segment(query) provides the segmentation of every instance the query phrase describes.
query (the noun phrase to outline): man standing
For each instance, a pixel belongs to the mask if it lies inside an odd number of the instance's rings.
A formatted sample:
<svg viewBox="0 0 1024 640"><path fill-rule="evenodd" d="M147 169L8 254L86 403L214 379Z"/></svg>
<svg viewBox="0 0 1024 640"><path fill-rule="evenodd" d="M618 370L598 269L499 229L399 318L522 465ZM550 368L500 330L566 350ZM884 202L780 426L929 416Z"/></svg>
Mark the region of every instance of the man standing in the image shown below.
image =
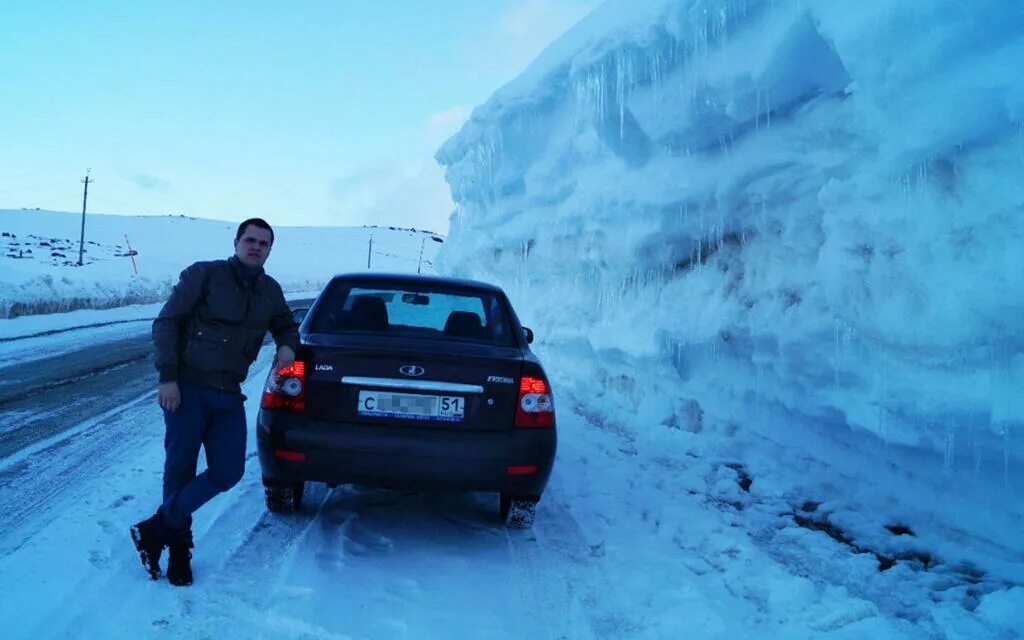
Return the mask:
<svg viewBox="0 0 1024 640"><path fill-rule="evenodd" d="M165 460L162 503L153 516L131 527L131 535L146 571L154 581L160 576L159 560L165 546L169 551L167 578L176 587L192 584L191 553L193 546L190 515L216 495L233 487L243 476L246 451L246 426L241 386L269 328L277 345L274 369L292 364L298 344L297 327L278 283L262 270L274 242L274 232L266 221L254 217L241 223L234 239L235 255L226 260L198 262L185 269L152 327L159 375L158 400L165 416ZM205 448L208 469L196 475L200 445Z"/></svg>

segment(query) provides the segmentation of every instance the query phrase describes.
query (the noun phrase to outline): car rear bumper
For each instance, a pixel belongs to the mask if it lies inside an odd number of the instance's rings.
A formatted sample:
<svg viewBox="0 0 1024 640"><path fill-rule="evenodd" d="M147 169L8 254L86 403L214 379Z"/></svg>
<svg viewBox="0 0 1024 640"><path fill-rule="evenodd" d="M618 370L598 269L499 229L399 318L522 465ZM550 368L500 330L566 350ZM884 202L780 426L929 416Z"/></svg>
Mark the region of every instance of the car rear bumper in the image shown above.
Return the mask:
<svg viewBox="0 0 1024 640"><path fill-rule="evenodd" d="M307 420L303 416L260 410L257 432L258 453L265 481L271 484L304 481L344 484L353 483L392 488L494 491L520 496L541 496L549 477L556 450L555 429L520 429L505 431L459 431L432 427L401 427ZM301 461L283 459L274 453L278 450L303 454L305 459ZM529 467L536 467L536 472L526 473Z"/></svg>

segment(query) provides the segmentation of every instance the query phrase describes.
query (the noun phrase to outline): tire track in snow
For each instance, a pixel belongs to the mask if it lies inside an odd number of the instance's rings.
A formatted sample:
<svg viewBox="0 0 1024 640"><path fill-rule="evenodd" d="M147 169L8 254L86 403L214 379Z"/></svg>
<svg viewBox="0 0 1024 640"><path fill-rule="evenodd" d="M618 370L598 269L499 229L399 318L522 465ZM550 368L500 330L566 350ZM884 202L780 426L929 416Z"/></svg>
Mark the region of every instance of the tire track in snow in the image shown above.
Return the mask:
<svg viewBox="0 0 1024 640"><path fill-rule="evenodd" d="M116 515L91 513L99 522L104 534L90 546L101 548L90 553L105 562L78 584L59 601L60 615L48 618L29 637L137 637L141 629L165 636L198 638L217 637L218 630L229 629L232 637L268 637L267 629L279 625L281 632L272 637L346 637L325 633L314 624L297 620L289 622L273 612L274 580L292 560L288 550L296 548L316 517L268 524L270 515L265 510L258 470L250 466L242 483L207 506L217 513L206 527L199 522L195 528L196 546L193 562L196 583L188 588L175 588L162 577L156 583L145 576L126 529L147 511L135 501L121 501L126 507ZM160 475L156 474L153 485L143 493L148 498L158 494ZM105 620L116 619L123 633L111 630ZM161 563L166 570L166 554ZM106 616L95 615L102 609Z"/></svg>
<svg viewBox="0 0 1024 640"><path fill-rule="evenodd" d="M518 576L519 595L522 601L519 610L526 613L520 621L522 626L518 637L550 638L560 640L589 640L595 638L587 609L591 596L599 587L601 578L587 559L588 546L581 529L569 511L568 504L559 500L557 487L549 486L542 501L538 504L537 515L532 530L507 530L508 552Z"/></svg>
<svg viewBox="0 0 1024 640"><path fill-rule="evenodd" d="M348 638L343 634L336 634L311 620L303 620L288 613L288 600L294 596L283 585L284 577L303 547L306 537L317 521L319 506L290 519L266 512L263 500L263 490L258 473L254 473L242 490L235 491L231 503L224 508L204 533L197 533L193 565L196 583L187 589L176 589L177 603L160 618L161 626L177 637L201 637L214 629L230 629L230 637Z"/></svg>
<svg viewBox="0 0 1024 640"><path fill-rule="evenodd" d="M133 401L66 430L54 437L35 444L4 460L0 468L0 508L6 522L0 544L0 557L17 552L32 536L70 508L95 501L94 485L102 481L105 472L122 460L133 460L144 449L159 446L163 433L141 431L135 428L141 405L147 404L156 393L149 393ZM111 499L111 503L132 499L132 492L127 488L120 495Z"/></svg>
<svg viewBox="0 0 1024 640"><path fill-rule="evenodd" d="M5 529L0 539L6 554L0 556L0 574L22 588L0 598L0 619L20 619L19 637L75 637L134 638L155 633L178 635L169 625L178 618L190 631L180 637L202 637L210 632L205 628L192 626L188 613L197 609L192 599L210 588L199 583L196 591L176 589L163 579L154 583L144 573L127 531L130 524L151 513L162 492L163 445L164 429L158 408L131 410L151 400L155 392L151 390L136 400L116 408L72 437L60 436L54 445L23 452L16 461L8 460L3 473L22 484L13 487L10 481L0 484L0 509L17 507L25 490L42 494L45 498L23 508L32 512L12 535ZM249 485L260 492L258 467L250 461L242 484L201 515L218 513L235 504L253 504L262 511L262 501L238 501ZM135 496L141 496L146 503L141 506ZM250 518L253 527L258 518Z"/></svg>
<svg viewBox="0 0 1024 640"><path fill-rule="evenodd" d="M14 485L3 484L1 509L20 507L22 516L13 529L3 531L0 570L7 593L0 597L0 619L19 619L19 627L5 631L5 637L118 637L112 622L122 620L117 609L133 606L132 596L145 594L141 587L148 583L128 535L128 525L138 519L140 508L136 495L159 495L162 434L136 429L139 412L123 411L96 424L96 428L26 459ZM19 496L29 489L38 492L37 500L21 505ZM79 634L82 629L96 628L94 633Z"/></svg>

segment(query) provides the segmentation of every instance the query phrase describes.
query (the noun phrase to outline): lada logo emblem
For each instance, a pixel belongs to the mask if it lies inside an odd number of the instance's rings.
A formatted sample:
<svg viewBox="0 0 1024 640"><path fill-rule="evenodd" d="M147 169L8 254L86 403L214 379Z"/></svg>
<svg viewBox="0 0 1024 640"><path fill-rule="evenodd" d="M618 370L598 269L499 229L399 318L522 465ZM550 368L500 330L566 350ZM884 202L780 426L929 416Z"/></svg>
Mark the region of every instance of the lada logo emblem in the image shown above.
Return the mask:
<svg viewBox="0 0 1024 640"><path fill-rule="evenodd" d="M421 376L425 373L425 369L423 367L416 365L406 365L401 367L400 367L399 371L404 375L413 377L417 377Z"/></svg>

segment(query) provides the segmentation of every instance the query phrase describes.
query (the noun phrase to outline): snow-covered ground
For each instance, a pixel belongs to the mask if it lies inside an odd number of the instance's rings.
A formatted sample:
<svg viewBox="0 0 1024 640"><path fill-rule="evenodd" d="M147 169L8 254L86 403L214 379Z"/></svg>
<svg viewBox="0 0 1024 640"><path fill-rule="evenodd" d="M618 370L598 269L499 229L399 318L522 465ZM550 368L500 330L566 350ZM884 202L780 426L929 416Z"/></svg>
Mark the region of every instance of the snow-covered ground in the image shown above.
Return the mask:
<svg viewBox="0 0 1024 640"><path fill-rule="evenodd" d="M252 457L241 485L210 503L196 517L196 585L183 590L145 579L125 529L150 509L160 490L162 422L150 395L68 431L72 436L0 463L0 513L15 514L0 521L0 627L6 637L429 638L1018 638L1024 635L1024 336L1020 327L1024 288L1024 90L1017 61L1024 59L1024 5L1002 1L610 0L546 51L528 71L497 93L441 151L458 209L437 270L494 281L508 290L552 379L559 416L559 455L533 531L507 531L498 523L496 497L314 488L297 518L270 517L263 509L258 465ZM369 238L343 246L329 231L310 229L289 239L281 229L267 270L300 289L335 267L339 254L358 266ZM140 261L162 251L167 282L190 260L228 255L232 224L164 218L153 221ZM65 347L73 331L40 336L31 351L0 341L0 351L25 364ZM64 314L0 320L0 337L39 333L70 322ZM246 388L251 426L270 353L263 353ZM125 290L121 275L73 280L75 290ZM86 325L143 316L141 308L87 312ZM393 259L415 266L422 240L412 235ZM183 225L210 225L202 246L178 232Z"/></svg>
<svg viewBox="0 0 1024 640"><path fill-rule="evenodd" d="M683 503L624 499L650 523L649 530L707 561L666 570L681 585L689 574L723 576L748 615L722 616L754 635L787 635L760 625L777 624L814 635L957 637L1016 637L1024 631L1024 293L1024 85L1024 3L913 0L843 3L826 0L609 0L547 49L523 74L495 94L439 152L458 208L438 265L442 272L499 282L531 320L545 354L595 424L619 436L631 468L665 465L654 484L702 495L690 482L719 475L712 498L737 526L704 532ZM708 562L720 548L730 555Z"/></svg>
<svg viewBox="0 0 1024 640"><path fill-rule="evenodd" d="M233 252L232 244L237 223L177 216L136 216L87 214L82 267L78 266L81 214L32 210L0 210L0 318L78 309L94 309L160 301L166 297L184 266L194 261L229 257ZM366 269L368 260L373 271L434 271L433 259L445 238L433 232L389 227L280 227L275 227L275 243L268 266L288 294L319 291L333 273ZM129 246L137 255L129 256Z"/></svg>
<svg viewBox="0 0 1024 640"><path fill-rule="evenodd" d="M66 436L0 461L0 511L8 515L0 529L0 625L9 638L146 637L288 638L854 638L883 637L1015 638L1021 628L1019 511L993 512L985 475L944 474L935 458L899 447L879 447L843 429L823 434L815 423L769 406L748 408L759 429L747 435L747 423L724 426L691 414L688 423L661 424L649 406L677 402L672 364L650 358L641 369L635 360L538 335L538 349L553 378L559 410L560 452L533 531L509 531L498 521L496 497L484 494L419 494L352 488L311 487L305 512L294 519L266 514L252 436L248 468L241 484L200 511L196 520L196 584L186 590L148 581L139 565L125 528L150 510L160 491L163 425L152 392L67 431ZM69 347L69 335L88 343L105 339L103 326L33 337L34 350L17 349L18 340L0 344L5 358L17 355L20 367ZM152 309L137 307L0 321L0 326L31 320L52 329L62 324L54 318L84 314L85 325L143 317ZM244 389L251 428L271 352L264 351ZM844 543L815 528L826 521L843 531ZM524 322L536 325L535 311L523 311ZM622 398L642 398L639 411Z"/></svg>

